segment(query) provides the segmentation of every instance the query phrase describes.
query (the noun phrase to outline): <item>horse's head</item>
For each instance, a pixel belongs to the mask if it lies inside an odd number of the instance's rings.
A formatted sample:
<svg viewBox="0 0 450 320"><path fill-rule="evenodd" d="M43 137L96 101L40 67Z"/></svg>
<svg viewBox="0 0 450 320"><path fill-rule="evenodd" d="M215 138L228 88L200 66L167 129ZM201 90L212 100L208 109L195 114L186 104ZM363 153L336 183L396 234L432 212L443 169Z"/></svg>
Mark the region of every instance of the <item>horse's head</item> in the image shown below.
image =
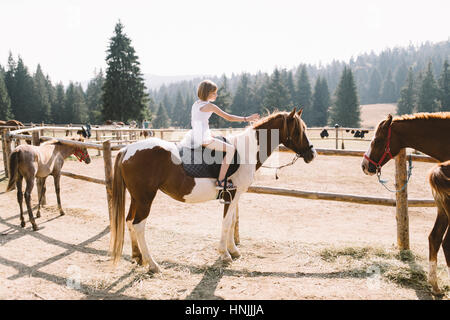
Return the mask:
<svg viewBox="0 0 450 320"><path fill-rule="evenodd" d="M306 134L306 126L304 122L301 118L302 113L303 109L300 109L297 113L295 108L287 115L283 115L283 122L280 135L281 143L293 151L299 156L303 158L306 163L310 162L315 158L316 154L315 150L311 144Z"/></svg>
<svg viewBox="0 0 450 320"><path fill-rule="evenodd" d="M81 162L83 161L87 164L89 164L91 161L87 148L83 147L75 147L75 150L73 154L74 154L77 159ZM71 140L82 142L86 141L85 140L83 136L79 135L79 136L72 138Z"/></svg>
<svg viewBox="0 0 450 320"><path fill-rule="evenodd" d="M389 114L386 120L381 121L378 126L370 145L364 156L361 166L364 173L368 175L373 175L378 172L380 172L382 166L399 153L400 147L399 138L392 133L392 121L393 117Z"/></svg>

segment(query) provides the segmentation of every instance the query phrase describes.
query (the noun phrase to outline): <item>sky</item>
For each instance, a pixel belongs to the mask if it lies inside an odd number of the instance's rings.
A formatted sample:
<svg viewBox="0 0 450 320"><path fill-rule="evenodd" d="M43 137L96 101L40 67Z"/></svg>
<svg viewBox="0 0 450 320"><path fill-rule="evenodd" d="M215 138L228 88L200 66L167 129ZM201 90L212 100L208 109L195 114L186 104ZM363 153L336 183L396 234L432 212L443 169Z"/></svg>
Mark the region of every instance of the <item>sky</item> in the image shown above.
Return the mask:
<svg viewBox="0 0 450 320"><path fill-rule="evenodd" d="M259 71L272 72L275 67L290 69L304 63L327 65L334 59L346 61L363 53L373 51L377 53L384 49L398 46L417 45L427 41L438 42L450 39L450 0L407 1L401 0L379 0L375 1L351 0L328 1L324 0L305 1L285 0L183 0L120 0L78 0L0 0L0 64L5 66L10 51L16 59L19 54L33 74L38 63L54 83L61 81L66 85L71 81L81 82L91 79L96 71L106 68L106 51L116 23L120 20L139 58L142 73L164 76L238 74L244 72L255 73Z"/></svg>

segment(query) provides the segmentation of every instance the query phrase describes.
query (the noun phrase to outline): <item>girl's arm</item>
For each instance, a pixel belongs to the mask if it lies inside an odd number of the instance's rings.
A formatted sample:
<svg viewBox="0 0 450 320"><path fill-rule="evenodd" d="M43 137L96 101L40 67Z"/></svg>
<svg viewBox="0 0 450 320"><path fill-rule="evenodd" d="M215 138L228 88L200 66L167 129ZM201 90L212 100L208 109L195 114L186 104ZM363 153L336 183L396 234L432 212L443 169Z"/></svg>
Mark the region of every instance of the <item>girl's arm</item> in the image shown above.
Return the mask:
<svg viewBox="0 0 450 320"><path fill-rule="evenodd" d="M200 108L201 111L206 112L213 112L217 114L219 116L227 120L228 121L251 121L256 119L254 115L247 117L243 117L234 115L227 113L222 110L217 106L211 103L210 103ZM260 116L256 117L259 118L259 117Z"/></svg>

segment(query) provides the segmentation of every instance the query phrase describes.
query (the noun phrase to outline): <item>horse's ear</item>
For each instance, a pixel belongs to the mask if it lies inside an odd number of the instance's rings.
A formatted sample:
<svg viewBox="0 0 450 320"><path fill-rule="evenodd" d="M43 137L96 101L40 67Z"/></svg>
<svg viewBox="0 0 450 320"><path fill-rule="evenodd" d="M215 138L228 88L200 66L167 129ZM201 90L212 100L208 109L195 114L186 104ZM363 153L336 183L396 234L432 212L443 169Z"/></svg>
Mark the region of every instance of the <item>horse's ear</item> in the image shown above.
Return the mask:
<svg viewBox="0 0 450 320"><path fill-rule="evenodd" d="M393 117L391 114L388 114L387 118L384 125L387 127L389 127L391 125Z"/></svg>
<svg viewBox="0 0 450 320"><path fill-rule="evenodd" d="M301 117L303 111L303 107L302 109L301 107L297 113L298 116Z"/></svg>
<svg viewBox="0 0 450 320"><path fill-rule="evenodd" d="M290 113L288 117L289 119L294 117L296 111L296 107L294 107L294 108L291 113Z"/></svg>

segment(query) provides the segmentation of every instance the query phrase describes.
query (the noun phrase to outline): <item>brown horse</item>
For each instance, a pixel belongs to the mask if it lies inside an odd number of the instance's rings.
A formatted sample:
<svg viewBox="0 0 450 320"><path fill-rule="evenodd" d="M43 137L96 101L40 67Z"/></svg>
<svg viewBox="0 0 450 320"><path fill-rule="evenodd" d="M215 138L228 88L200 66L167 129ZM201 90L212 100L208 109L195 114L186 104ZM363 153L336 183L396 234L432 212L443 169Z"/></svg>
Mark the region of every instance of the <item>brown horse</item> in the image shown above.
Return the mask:
<svg viewBox="0 0 450 320"><path fill-rule="evenodd" d="M402 148L412 148L420 151L436 159L441 162L450 160L450 112L443 112L441 113L419 113L412 115L407 115L394 118L390 115L379 124L374 137L367 152L366 153L362 162L362 169L365 174L372 175L381 171L381 167L389 160L397 155ZM436 271L437 265L437 256L439 249L442 244L448 267L450 270L450 234L449 223L450 219L449 210L444 207L440 201L436 201L438 208L437 218L434 227L429 236L429 281L432 286L435 293L439 293ZM435 169L430 177L430 182L433 188L432 177L439 176L433 174L438 169ZM438 170L444 170L445 166L440 165ZM448 205L448 201L444 202Z"/></svg>
<svg viewBox="0 0 450 320"><path fill-rule="evenodd" d="M40 211L42 196L46 192L45 183L46 179L49 175L53 175L58 206L61 215L64 215L61 205L60 194L60 181L61 171L65 159L73 154L81 161L83 161L87 164L90 163L90 158L86 148L81 148L62 144L56 140L50 140L38 146L20 145L13 150L10 156L9 167L10 177L6 192L13 190L16 184L17 190L17 198L20 209L20 213L21 227L25 227L22 204L23 199L22 184L22 178L26 179L25 200L30 221L34 231L38 230L32 213L31 202L31 194L34 184L35 176L38 187L38 205L37 218L40 218ZM71 140L83 142L84 138L80 136L72 138Z"/></svg>
<svg viewBox="0 0 450 320"><path fill-rule="evenodd" d="M145 224L158 189L179 201L189 203L202 202L216 199L218 191L215 186L215 178L195 178L187 175L180 161L180 156L176 144L153 137L148 139L128 145L119 152L115 161L113 188L113 210L111 222L111 236L110 249L115 263L119 260L123 249L125 222L125 192L127 188L131 196L131 202L126 220L132 244L132 258L139 264L149 264L150 271L159 272L159 267L150 254L145 241ZM227 136L227 139L234 145L240 157L239 168L229 177L237 187L231 194L232 198L229 204L225 204L219 252L223 261L228 262L240 256L234 240L234 227L236 219L238 201L241 195L246 191L253 181L255 172L279 144L280 142L293 151L307 163L313 160L316 154L306 135L306 127L301 117L302 110L296 112L295 107L291 113L285 112L278 112L270 115L260 120L239 134Z"/></svg>

